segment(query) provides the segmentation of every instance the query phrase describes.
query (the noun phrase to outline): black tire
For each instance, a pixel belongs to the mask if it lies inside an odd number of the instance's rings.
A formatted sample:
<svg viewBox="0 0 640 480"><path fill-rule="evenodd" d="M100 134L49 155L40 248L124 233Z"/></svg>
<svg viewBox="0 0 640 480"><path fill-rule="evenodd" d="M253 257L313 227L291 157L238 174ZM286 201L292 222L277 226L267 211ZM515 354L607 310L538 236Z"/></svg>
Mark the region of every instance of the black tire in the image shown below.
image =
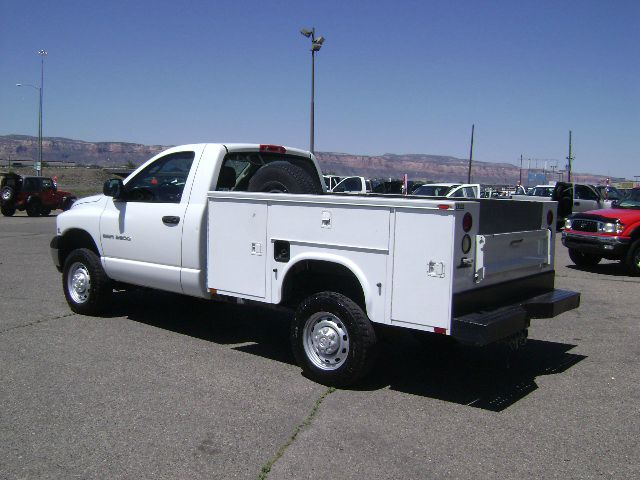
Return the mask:
<svg viewBox="0 0 640 480"><path fill-rule="evenodd" d="M276 161L263 166L256 172L250 180L248 186L248 191L255 192L290 193L297 194L317 194L321 193L310 174L301 167L285 161Z"/></svg>
<svg viewBox="0 0 640 480"><path fill-rule="evenodd" d="M636 240L630 247L627 253L626 257L624 261L627 268L630 274L634 276L640 276L640 240Z"/></svg>
<svg viewBox="0 0 640 480"><path fill-rule="evenodd" d="M575 265L582 267L592 267L596 265L601 261L602 257L597 255L584 253L574 249L570 248L568 253L570 258Z"/></svg>
<svg viewBox="0 0 640 480"><path fill-rule="evenodd" d="M295 359L308 377L322 384L342 387L350 385L363 378L371 369L375 361L377 340L373 326L360 306L346 296L333 292L324 291L311 295L302 302L296 311L292 325L290 338Z"/></svg>
<svg viewBox="0 0 640 480"><path fill-rule="evenodd" d="M15 213L16 209L14 205L12 204L3 204L0 209L3 216L13 216Z"/></svg>
<svg viewBox="0 0 640 480"><path fill-rule="evenodd" d="M113 290L111 281L103 269L99 256L91 250L83 248L72 251L64 261L62 280L65 297L72 311L85 315L98 315L105 312L110 302Z"/></svg>
<svg viewBox="0 0 640 480"><path fill-rule="evenodd" d="M41 210L41 206L40 202L36 200L32 200L27 202L26 211L28 216L32 217L36 217L40 215Z"/></svg>
<svg viewBox="0 0 640 480"><path fill-rule="evenodd" d="M62 208L63 211L66 211L70 209L77 199L76 197L68 197L64 202Z"/></svg>
<svg viewBox="0 0 640 480"><path fill-rule="evenodd" d="M9 186L4 186L6 187L3 187L0 193L0 200L4 203L13 201L15 197L15 192L13 188Z"/></svg>
<svg viewBox="0 0 640 480"><path fill-rule="evenodd" d="M48 216L51 212L51 208L46 207L42 207L40 211L40 214L43 216Z"/></svg>

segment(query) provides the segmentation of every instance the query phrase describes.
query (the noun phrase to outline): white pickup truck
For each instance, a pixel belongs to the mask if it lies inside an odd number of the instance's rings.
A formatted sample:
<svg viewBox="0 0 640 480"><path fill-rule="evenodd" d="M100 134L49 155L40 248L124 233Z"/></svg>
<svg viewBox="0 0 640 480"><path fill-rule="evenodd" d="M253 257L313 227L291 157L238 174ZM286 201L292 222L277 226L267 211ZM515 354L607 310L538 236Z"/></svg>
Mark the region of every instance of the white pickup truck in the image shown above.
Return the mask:
<svg viewBox="0 0 640 480"><path fill-rule="evenodd" d="M554 228L555 202L514 202L478 199L431 199L401 196L328 194L314 156L310 152L273 145L201 144L171 148L146 162L123 181L116 178L105 183L104 194L78 200L69 211L57 216L57 234L50 243L54 263L62 273L64 295L72 311L96 316L109 307L113 289L136 285L198 297L276 304L296 308L290 336L296 360L308 376L326 384L347 385L360 379L373 367L379 325L425 331L452 337L467 344L482 345L502 341L515 345L524 341L531 318L552 317L579 305L579 293L554 289Z"/></svg>

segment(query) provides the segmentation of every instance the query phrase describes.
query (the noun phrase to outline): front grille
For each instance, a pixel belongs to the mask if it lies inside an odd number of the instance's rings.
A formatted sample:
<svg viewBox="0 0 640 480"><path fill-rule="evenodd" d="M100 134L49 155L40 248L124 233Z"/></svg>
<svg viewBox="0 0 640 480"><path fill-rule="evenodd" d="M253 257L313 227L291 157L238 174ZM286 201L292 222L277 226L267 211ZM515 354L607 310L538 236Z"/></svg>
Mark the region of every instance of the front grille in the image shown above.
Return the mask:
<svg viewBox="0 0 640 480"><path fill-rule="evenodd" d="M571 222L571 228L577 231L594 232L598 232L598 222L593 220L583 219L573 219Z"/></svg>

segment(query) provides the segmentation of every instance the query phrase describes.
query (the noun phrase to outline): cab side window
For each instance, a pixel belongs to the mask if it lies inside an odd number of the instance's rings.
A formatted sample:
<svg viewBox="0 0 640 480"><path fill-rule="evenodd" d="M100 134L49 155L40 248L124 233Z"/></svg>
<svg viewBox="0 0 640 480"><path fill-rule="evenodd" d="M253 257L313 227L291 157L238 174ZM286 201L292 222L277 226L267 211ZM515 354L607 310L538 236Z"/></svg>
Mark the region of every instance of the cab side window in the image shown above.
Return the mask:
<svg viewBox="0 0 640 480"><path fill-rule="evenodd" d="M130 180L125 186L125 199L128 201L154 203L180 203L188 174L196 153L191 152L179 152L167 155L156 160Z"/></svg>
<svg viewBox="0 0 640 480"><path fill-rule="evenodd" d="M452 198L464 198L464 191L462 187L458 187L450 196Z"/></svg>
<svg viewBox="0 0 640 480"><path fill-rule="evenodd" d="M575 185L575 199L590 200L597 200L599 199L595 192L585 185Z"/></svg>

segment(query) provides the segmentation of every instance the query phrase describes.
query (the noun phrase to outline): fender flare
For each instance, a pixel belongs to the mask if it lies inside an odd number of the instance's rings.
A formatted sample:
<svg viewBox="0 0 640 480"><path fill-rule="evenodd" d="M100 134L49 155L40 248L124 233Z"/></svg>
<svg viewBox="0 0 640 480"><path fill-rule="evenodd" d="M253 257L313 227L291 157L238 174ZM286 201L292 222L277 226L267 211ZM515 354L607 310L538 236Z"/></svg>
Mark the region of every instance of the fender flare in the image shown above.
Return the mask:
<svg viewBox="0 0 640 480"><path fill-rule="evenodd" d="M364 273L356 263L342 256L330 253L306 253L297 255L291 258L281 273L282 277L279 287L275 292L273 299L275 303L279 303L283 297L283 289L286 282L287 276L292 269L301 262L306 261L319 261L341 265L349 270L357 279L363 292L365 303L366 312L372 311L371 286Z"/></svg>

